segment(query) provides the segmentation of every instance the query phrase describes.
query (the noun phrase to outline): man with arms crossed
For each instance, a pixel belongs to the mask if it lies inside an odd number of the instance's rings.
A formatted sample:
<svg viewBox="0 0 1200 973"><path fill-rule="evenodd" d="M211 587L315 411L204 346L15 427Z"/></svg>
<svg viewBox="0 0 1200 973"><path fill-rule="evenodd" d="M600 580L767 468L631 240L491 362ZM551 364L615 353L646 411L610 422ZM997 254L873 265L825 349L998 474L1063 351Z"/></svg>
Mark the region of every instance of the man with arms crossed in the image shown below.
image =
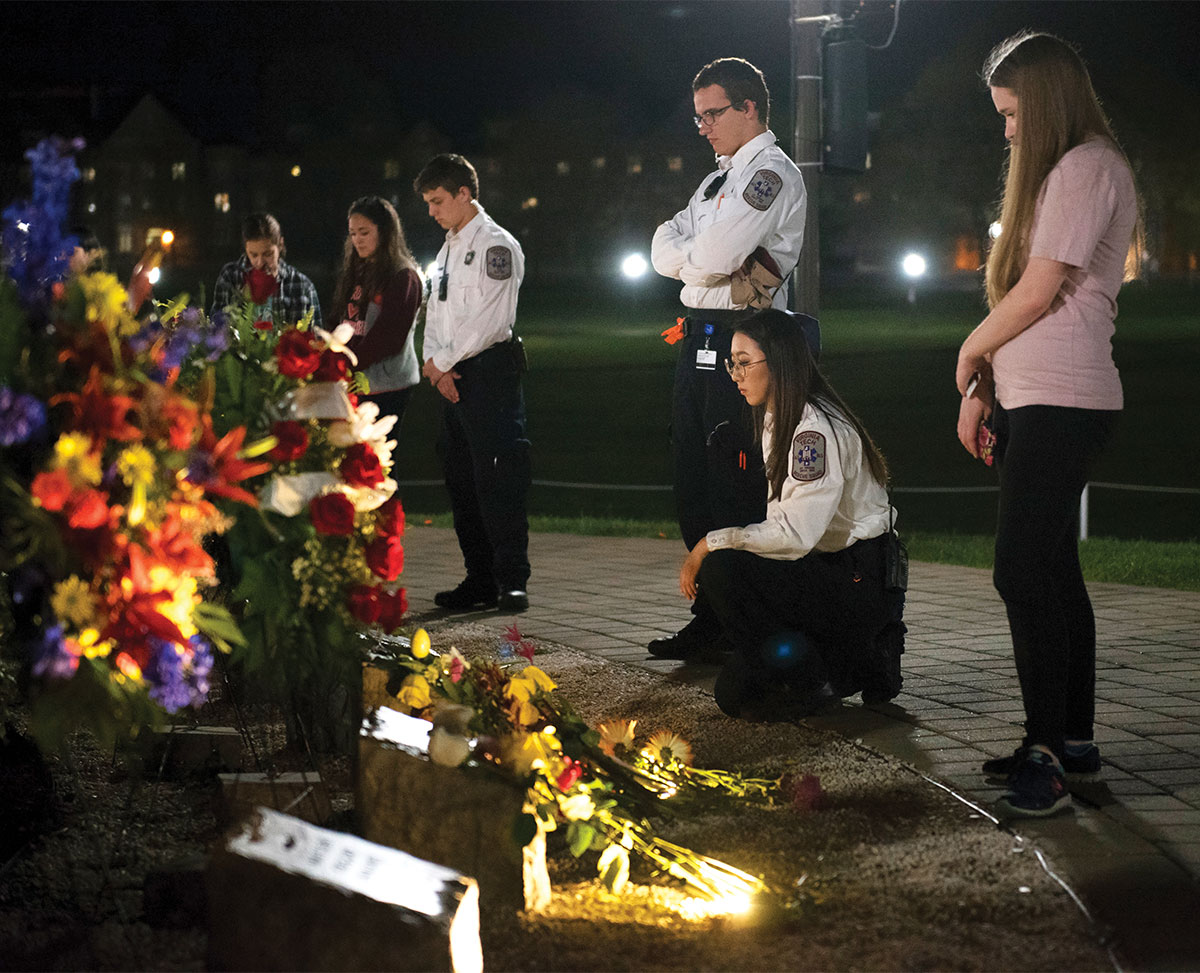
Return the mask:
<svg viewBox="0 0 1200 973"><path fill-rule="evenodd" d="M734 323L763 307L787 308L786 279L798 262L805 225L806 193L801 175L768 129L769 95L760 69L740 58L723 58L706 65L692 82L696 126L715 151L718 169L706 177L683 210L656 230L652 246L652 264L659 274L680 280L685 317L667 340L683 340L673 392L672 431L676 501L683 540L689 551L711 530L761 521L765 517L766 489L761 452L754 441L749 409L725 370ZM719 654L723 646L719 627L700 590L693 604L693 618L678 634L650 642L649 651L659 658L699 659ZM806 319L814 349L819 346L815 319Z"/></svg>

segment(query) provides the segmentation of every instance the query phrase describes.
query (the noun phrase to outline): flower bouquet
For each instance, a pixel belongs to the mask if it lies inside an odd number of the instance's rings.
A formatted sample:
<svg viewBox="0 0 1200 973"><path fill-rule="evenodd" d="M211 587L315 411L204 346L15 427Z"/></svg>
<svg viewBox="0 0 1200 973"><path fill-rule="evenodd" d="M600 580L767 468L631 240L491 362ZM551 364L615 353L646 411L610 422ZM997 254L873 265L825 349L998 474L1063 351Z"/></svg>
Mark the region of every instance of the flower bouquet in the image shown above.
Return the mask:
<svg viewBox="0 0 1200 973"><path fill-rule="evenodd" d="M232 521L213 504L214 496L252 505L256 499L237 484L269 468L244 447L245 428L234 428L217 438L205 407L178 387L167 341L140 341L158 322L140 322L128 312L126 294L111 274L96 274L62 280L72 241L59 235L71 183L79 176L64 144L48 140L26 155L33 164L33 201L4 211L4 251L7 273L0 282L0 512L3 523L0 562L10 615L0 652L17 665L32 699L33 731L44 746L58 745L69 730L85 725L105 741L163 721L166 714L204 702L215 650L230 651L242 637L227 611L201 598L216 573L201 539L227 529Z"/></svg>

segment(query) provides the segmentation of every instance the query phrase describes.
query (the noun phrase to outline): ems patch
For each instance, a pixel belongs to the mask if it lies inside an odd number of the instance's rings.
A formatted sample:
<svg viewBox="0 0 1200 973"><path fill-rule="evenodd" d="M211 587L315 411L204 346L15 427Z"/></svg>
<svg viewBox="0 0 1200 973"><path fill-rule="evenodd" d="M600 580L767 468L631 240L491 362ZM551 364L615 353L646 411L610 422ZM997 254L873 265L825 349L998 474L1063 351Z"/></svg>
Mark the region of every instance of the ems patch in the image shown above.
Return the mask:
<svg viewBox="0 0 1200 973"><path fill-rule="evenodd" d="M509 279L512 275L512 255L509 247L497 246L488 249L486 255L487 276L492 279L499 280Z"/></svg>
<svg viewBox="0 0 1200 973"><path fill-rule="evenodd" d="M782 186L782 180L779 175L768 169L757 170L743 192L743 199L754 208L761 211L767 210L777 197Z"/></svg>
<svg viewBox="0 0 1200 973"><path fill-rule="evenodd" d="M822 433L810 430L798 433L793 443L792 477L801 482L808 482L820 479L826 474L826 440Z"/></svg>

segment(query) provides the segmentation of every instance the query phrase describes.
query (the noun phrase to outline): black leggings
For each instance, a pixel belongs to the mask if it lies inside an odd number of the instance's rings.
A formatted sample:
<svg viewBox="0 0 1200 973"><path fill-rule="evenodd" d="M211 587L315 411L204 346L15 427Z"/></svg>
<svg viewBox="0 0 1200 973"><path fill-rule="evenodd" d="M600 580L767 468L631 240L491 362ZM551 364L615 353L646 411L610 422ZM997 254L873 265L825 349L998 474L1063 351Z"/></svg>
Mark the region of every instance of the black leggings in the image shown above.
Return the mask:
<svg viewBox="0 0 1200 973"><path fill-rule="evenodd" d="M993 581L1006 606L1026 717L1024 745L1042 744L1061 757L1064 739L1091 740L1093 735L1095 666L1095 620L1078 558L1077 517L1079 498L1098 456L1111 436L1119 412L1035 405L1006 410L997 403L993 420L1000 487Z"/></svg>

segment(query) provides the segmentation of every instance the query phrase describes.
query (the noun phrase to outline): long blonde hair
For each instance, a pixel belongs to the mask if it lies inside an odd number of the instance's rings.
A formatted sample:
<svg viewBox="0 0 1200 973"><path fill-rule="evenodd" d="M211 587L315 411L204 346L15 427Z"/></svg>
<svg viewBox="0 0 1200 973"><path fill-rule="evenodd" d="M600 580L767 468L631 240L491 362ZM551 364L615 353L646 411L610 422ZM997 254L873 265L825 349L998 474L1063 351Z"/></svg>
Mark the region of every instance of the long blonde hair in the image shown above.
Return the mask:
<svg viewBox="0 0 1200 973"><path fill-rule="evenodd" d="M1000 220L1003 231L990 250L986 267L986 290L989 307L995 307L1019 279L1029 259L1028 249L1036 202L1046 177L1066 152L1092 138L1105 138L1124 157L1094 90L1086 67L1077 52L1066 42L1045 32L1023 31L1001 42L986 59L981 77L988 86L1012 89L1018 102L1017 137L1010 142ZM1142 222L1139 218L1126 262L1126 280L1137 277L1142 246Z"/></svg>

